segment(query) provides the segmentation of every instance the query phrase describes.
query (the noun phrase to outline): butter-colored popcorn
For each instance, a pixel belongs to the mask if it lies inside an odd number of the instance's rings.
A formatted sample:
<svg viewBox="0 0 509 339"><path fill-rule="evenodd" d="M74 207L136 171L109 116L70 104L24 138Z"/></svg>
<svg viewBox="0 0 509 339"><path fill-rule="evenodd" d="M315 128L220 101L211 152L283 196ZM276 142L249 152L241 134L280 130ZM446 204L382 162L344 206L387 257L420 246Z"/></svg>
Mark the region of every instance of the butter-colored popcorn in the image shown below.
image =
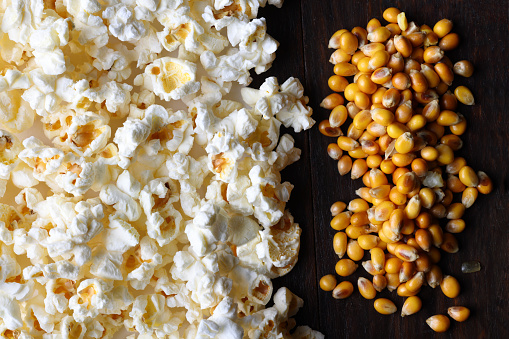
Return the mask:
<svg viewBox="0 0 509 339"><path fill-rule="evenodd" d="M192 94L198 91L200 86L199 82L195 81L196 77L196 64L187 61L169 57L164 57L155 60L149 65L145 69L144 73L136 77L135 81L135 85L142 86L152 91L162 100L168 101L177 100L186 95Z"/></svg>

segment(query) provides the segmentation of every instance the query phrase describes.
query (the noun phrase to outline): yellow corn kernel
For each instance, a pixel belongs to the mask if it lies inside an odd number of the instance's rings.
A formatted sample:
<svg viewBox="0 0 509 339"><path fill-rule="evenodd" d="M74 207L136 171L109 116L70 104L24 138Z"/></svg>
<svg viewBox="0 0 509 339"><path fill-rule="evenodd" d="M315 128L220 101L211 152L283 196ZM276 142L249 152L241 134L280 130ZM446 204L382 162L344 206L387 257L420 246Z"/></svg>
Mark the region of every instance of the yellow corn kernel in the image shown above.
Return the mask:
<svg viewBox="0 0 509 339"><path fill-rule="evenodd" d="M330 225L332 228L338 231L345 229L350 223L351 216L353 215L352 212L348 211L347 212L343 212L338 214L331 220Z"/></svg>
<svg viewBox="0 0 509 339"><path fill-rule="evenodd" d="M396 167L393 162L389 159L384 159L380 164L380 170L385 174L392 174L396 169Z"/></svg>
<svg viewBox="0 0 509 339"><path fill-rule="evenodd" d="M428 228L433 220L431 214L427 212L421 212L415 220L416 225L420 228L423 229Z"/></svg>
<svg viewBox="0 0 509 339"><path fill-rule="evenodd" d="M362 259L364 255L364 250L359 245L358 241L353 239L348 240L347 250L347 254L350 259L354 261L358 261Z"/></svg>
<svg viewBox="0 0 509 339"><path fill-rule="evenodd" d="M332 291L336 286L336 281L337 283L335 276L331 274L327 275L326 275L321 278L319 284L321 289L325 291Z"/></svg>
<svg viewBox="0 0 509 339"><path fill-rule="evenodd" d="M331 206L330 210L333 217L344 211L345 207L346 209L346 205L345 203L341 201L334 202Z"/></svg>
<svg viewBox="0 0 509 339"><path fill-rule="evenodd" d="M386 176L381 170L377 169L372 169L369 173L371 186L375 188L383 185L387 185L388 184L388 180Z"/></svg>
<svg viewBox="0 0 509 339"><path fill-rule="evenodd" d="M439 102L438 100L434 100L429 103L423 108L422 114L426 119L429 123L430 122L437 120L440 114L440 109Z"/></svg>
<svg viewBox="0 0 509 339"><path fill-rule="evenodd" d="M374 71L371 76L371 80L376 84L382 85L383 84L387 83L392 77L392 71L390 68L386 67L381 67Z"/></svg>
<svg viewBox="0 0 509 339"><path fill-rule="evenodd" d="M389 108L396 107L400 102L401 97L400 93L397 89L393 88L391 88L386 91L383 96L382 103L384 107Z"/></svg>
<svg viewBox="0 0 509 339"><path fill-rule="evenodd" d="M460 233L464 230L466 225L464 220L462 219L453 219L448 222L445 228L446 231L452 233Z"/></svg>
<svg viewBox="0 0 509 339"><path fill-rule="evenodd" d="M387 281L387 289L392 292L393 291L397 289L400 284L398 274L392 273L387 273L386 272L385 277Z"/></svg>
<svg viewBox="0 0 509 339"><path fill-rule="evenodd" d="M430 258L432 263L436 264L440 261L441 257L441 253L436 247L432 247L429 252L428 255Z"/></svg>
<svg viewBox="0 0 509 339"><path fill-rule="evenodd" d="M350 62L352 57L352 56L348 54L342 50L340 49L336 49L331 55L329 59L329 62L335 65L336 64L342 62Z"/></svg>
<svg viewBox="0 0 509 339"><path fill-rule="evenodd" d="M408 39L408 38L402 35L397 35L395 36L394 37L394 45L396 49L404 58L408 58L412 54L413 48L412 44L411 43Z"/></svg>
<svg viewBox="0 0 509 339"><path fill-rule="evenodd" d="M421 178L427 175L428 169L429 171L428 164L424 159L420 158L417 158L412 161L411 166L412 171L419 177Z"/></svg>
<svg viewBox="0 0 509 339"><path fill-rule="evenodd" d="M419 215L421 208L421 203L419 195L415 195L409 200L407 205L404 210L406 218L411 219L415 219Z"/></svg>
<svg viewBox="0 0 509 339"><path fill-rule="evenodd" d="M415 131L419 130L425 126L427 122L426 118L422 115L421 114L417 114L413 116L412 117L406 124L406 125L410 130L411 131Z"/></svg>
<svg viewBox="0 0 509 339"><path fill-rule="evenodd" d="M438 163L442 165L447 165L453 162L454 160L454 155L453 151L450 146L443 144L441 144L436 146L437 152L438 150L439 155L437 159Z"/></svg>
<svg viewBox="0 0 509 339"><path fill-rule="evenodd" d="M479 179L477 175L473 169L469 166L464 166L460 169L459 174L459 178L460 180L465 186L470 187L476 187L479 183Z"/></svg>
<svg viewBox="0 0 509 339"><path fill-rule="evenodd" d="M384 268L383 270L378 271L375 269L371 260L368 260L361 263L366 272L374 276L377 275L381 274L385 274Z"/></svg>
<svg viewBox="0 0 509 339"><path fill-rule="evenodd" d="M468 319L470 314L470 310L468 308L461 306L454 306L448 308L448 313L451 318L459 322L462 322Z"/></svg>
<svg viewBox="0 0 509 339"><path fill-rule="evenodd" d="M368 110L363 110L356 114L356 115L353 119L353 124L357 130L363 130L373 121L371 116L371 112Z"/></svg>
<svg viewBox="0 0 509 339"><path fill-rule="evenodd" d="M433 241L432 237L430 233L427 229L420 229L415 232L415 239L417 243L421 249L427 252L429 252Z"/></svg>
<svg viewBox="0 0 509 339"><path fill-rule="evenodd" d="M458 113L459 119L460 117L460 122L454 125L450 126L449 125L450 132L456 135L460 135L464 134L466 130L467 124L466 120L462 114Z"/></svg>
<svg viewBox="0 0 509 339"><path fill-rule="evenodd" d="M466 187L459 179L458 177L451 174L452 175L449 175L446 181L447 188L453 192L454 193L459 193L464 191Z"/></svg>
<svg viewBox="0 0 509 339"><path fill-rule="evenodd" d="M372 280L373 286L377 292L380 292L387 287L387 280L385 276L381 274L378 274L373 276L373 282Z"/></svg>
<svg viewBox="0 0 509 339"><path fill-rule="evenodd" d="M448 297L452 299L457 297L459 295L460 291L460 286L458 281L454 277L447 275L448 276L444 276L440 284L441 289L444 294Z"/></svg>
<svg viewBox="0 0 509 339"><path fill-rule="evenodd" d="M484 172L480 170L477 174L479 179L479 183L477 186L479 193L484 194L489 194L493 189L493 184L491 180L488 175Z"/></svg>
<svg viewBox="0 0 509 339"><path fill-rule="evenodd" d="M369 193L371 196L372 197L378 199L383 199L389 196L390 191L391 189L390 185L382 185L375 188L370 189Z"/></svg>
<svg viewBox="0 0 509 339"><path fill-rule="evenodd" d="M415 187L417 182L417 177L413 172L409 172L402 175L397 179L396 186L399 192L403 194L407 194L411 192Z"/></svg>
<svg viewBox="0 0 509 339"><path fill-rule="evenodd" d="M391 138L395 139L399 137L403 134L410 131L408 127L405 125L401 123L396 121L387 126L387 133Z"/></svg>
<svg viewBox="0 0 509 339"><path fill-rule="evenodd" d="M365 174L367 172L368 168L365 159L356 159L353 163L351 171L351 179L354 180L359 178Z"/></svg>
<svg viewBox="0 0 509 339"><path fill-rule="evenodd" d="M384 221L389 220L390 217L392 213L395 209L396 207L394 203L389 200L380 203L380 204L376 206L375 211L375 220L380 221Z"/></svg>
<svg viewBox="0 0 509 339"><path fill-rule="evenodd" d="M352 76L358 73L359 70L358 70L356 66L350 63L346 62L340 62L342 63L338 63L335 65L333 70L336 75L339 76L345 77Z"/></svg>
<svg viewBox="0 0 509 339"><path fill-rule="evenodd" d="M385 9L383 13L383 18L387 21L391 23L396 23L398 22L397 18L398 16L401 12L400 10L394 7L390 7L386 9Z"/></svg>
<svg viewBox="0 0 509 339"><path fill-rule="evenodd" d="M413 247L406 244L399 244L395 249L395 255L402 260L406 262L411 262L416 260L419 256L417 250Z"/></svg>
<svg viewBox="0 0 509 339"><path fill-rule="evenodd" d="M358 282L358 288L361 295L366 299L374 299L376 295L376 291L373 286L373 285L370 281L365 278L361 277L359 277Z"/></svg>
<svg viewBox="0 0 509 339"><path fill-rule="evenodd" d="M421 288L425 281L425 274L422 272L417 272L412 278L408 280L405 284L406 289L411 292L415 292Z"/></svg>
<svg viewBox="0 0 509 339"><path fill-rule="evenodd" d="M446 35L452 30L453 26L453 24L451 20L445 19L441 19L443 20L438 21L433 28L433 32L440 38L444 37Z"/></svg>
<svg viewBox="0 0 509 339"><path fill-rule="evenodd" d="M450 326L450 321L448 317L444 315L438 314L440 315L435 315L427 319L426 322L430 327L434 331L439 333L444 332L448 330Z"/></svg>
<svg viewBox="0 0 509 339"><path fill-rule="evenodd" d="M328 48L332 48L336 49L340 48L339 41L340 36L344 33L349 31L345 29L341 29L341 30L336 31L332 36L329 41Z"/></svg>
<svg viewBox="0 0 509 339"><path fill-rule="evenodd" d="M380 239L379 237L375 235L368 234L366 235L361 235L358 239L358 243L361 248L365 250L370 250L376 247L377 246Z"/></svg>
<svg viewBox="0 0 509 339"><path fill-rule="evenodd" d="M340 48L348 54L352 55L357 50L358 46L358 40L356 36L353 33L349 32L345 32L339 36L339 44Z"/></svg>
<svg viewBox="0 0 509 339"><path fill-rule="evenodd" d="M358 27L354 27L351 31L357 38L358 40L359 48L363 46L367 43L367 32L364 28L357 26Z"/></svg>
<svg viewBox="0 0 509 339"><path fill-rule="evenodd" d="M351 275L357 269L358 265L350 259L342 259L337 262L337 263L335 267L336 273L341 276L345 277Z"/></svg>
<svg viewBox="0 0 509 339"><path fill-rule="evenodd" d="M453 67L453 72L464 77L468 77L472 76L474 70L474 66L471 62L466 60L462 60L455 63Z"/></svg>
<svg viewBox="0 0 509 339"><path fill-rule="evenodd" d="M384 269L385 265L385 254L384 252L381 248L375 247L370 250L371 260L373 266L377 271L381 271Z"/></svg>
<svg viewBox="0 0 509 339"><path fill-rule="evenodd" d="M466 105L474 105L475 101L472 93L467 87L463 86L459 86L454 90L454 94L458 100L462 103Z"/></svg>
<svg viewBox="0 0 509 339"><path fill-rule="evenodd" d="M357 84L355 83L349 83L344 89L344 95L346 100L350 101L354 101L355 97L355 94L360 91Z"/></svg>
<svg viewBox="0 0 509 339"><path fill-rule="evenodd" d="M358 196L365 200L369 203L371 203L372 199L372 198L369 193L370 188L366 187L362 187L355 191Z"/></svg>
<svg viewBox="0 0 509 339"><path fill-rule="evenodd" d="M395 145L394 145L397 152L403 154L409 153L414 147L415 144L413 135L409 132L405 132L396 139Z"/></svg>
<svg viewBox="0 0 509 339"><path fill-rule="evenodd" d="M437 224L433 224L427 229L430 233L432 237L434 246L436 247L440 247L443 242L443 231L441 227Z"/></svg>
<svg viewBox="0 0 509 339"><path fill-rule="evenodd" d="M468 187L463 191L462 196L462 204L466 207L464 208L469 208L473 205L476 200L478 196L478 192L477 188L473 187Z"/></svg>
<svg viewBox="0 0 509 339"><path fill-rule="evenodd" d="M332 93L323 99L321 103L320 102L320 107L331 110L338 106L339 105L343 105L344 101L343 97L339 94L337 93Z"/></svg>
<svg viewBox="0 0 509 339"><path fill-rule="evenodd" d="M379 155L380 148L378 144L374 141L370 140L362 140L361 143L361 147L363 152L372 156L375 155ZM373 167L368 165L370 164L366 164L371 168Z"/></svg>
<svg viewBox="0 0 509 339"><path fill-rule="evenodd" d="M456 175L460 172L461 168L462 168L467 165L465 158L461 157L457 157L454 161L446 166L446 173Z"/></svg>
<svg viewBox="0 0 509 339"><path fill-rule="evenodd" d="M435 204L436 200L436 196L433 190L429 188L425 187L426 188L422 188L419 192L419 195L421 202L422 207L429 209Z"/></svg>
<svg viewBox="0 0 509 339"><path fill-rule="evenodd" d="M461 203L454 203L447 207L447 211L446 218L449 219L458 219L462 217L465 211L465 206Z"/></svg>
<svg viewBox="0 0 509 339"><path fill-rule="evenodd" d="M408 281L415 273L415 266L414 262L403 262L400 269L399 274L399 278L401 283L404 283Z"/></svg>
<svg viewBox="0 0 509 339"><path fill-rule="evenodd" d="M401 268L403 261L400 259L396 257L392 257L385 260L385 269L386 273L398 274L399 276L399 272Z"/></svg>
<svg viewBox="0 0 509 339"><path fill-rule="evenodd" d="M373 56L370 58L369 63L369 67L370 71L373 71L381 67L382 67L386 66L390 58L390 56L388 52L384 50L380 50L380 51L375 52Z"/></svg>
<svg viewBox="0 0 509 339"><path fill-rule="evenodd" d="M459 251L458 243L456 239L453 234L449 233L445 232L447 233L444 233L444 240L440 247L442 250L448 253L455 253Z"/></svg>
<svg viewBox="0 0 509 339"><path fill-rule="evenodd" d="M347 86L348 84L348 80L342 76L338 75L332 75L328 80L328 85L330 89L336 92L343 92Z"/></svg>
<svg viewBox="0 0 509 339"><path fill-rule="evenodd" d="M458 47L460 40L459 35L456 33L449 33L440 40L439 45L440 48L445 51L449 51L454 49ZM450 67L452 68L452 64Z"/></svg>
<svg viewBox="0 0 509 339"><path fill-rule="evenodd" d="M440 203L436 203L429 211L434 217L440 219L445 217L447 213L446 207L442 204Z"/></svg>
<svg viewBox="0 0 509 339"><path fill-rule="evenodd" d="M425 92L428 88L428 83L425 76L419 71L415 70L411 70L409 75L411 82L411 86L413 90L417 93L420 93Z"/></svg>
<svg viewBox="0 0 509 339"><path fill-rule="evenodd" d="M368 225L357 226L349 225L345 230L345 231L347 235L350 239L358 239L359 236L370 233L370 229Z"/></svg>
<svg viewBox="0 0 509 339"><path fill-rule="evenodd" d="M346 252L347 248L347 237L345 233L343 232L338 232L334 235L333 242L333 249L340 259L343 257Z"/></svg>
<svg viewBox="0 0 509 339"><path fill-rule="evenodd" d="M343 152L336 143L330 143L327 148L327 152L330 157L335 160L339 160L343 154Z"/></svg>
<svg viewBox="0 0 509 339"><path fill-rule="evenodd" d="M435 161L438 157L439 153L438 152L435 148L430 146L425 146L421 151L421 157L427 161L432 162L430 161Z"/></svg>
<svg viewBox="0 0 509 339"><path fill-rule="evenodd" d="M429 66L425 64L421 64L421 71L422 73L425 77L428 83L430 89L431 88L435 88L440 85L441 81L439 75L435 72L434 68Z"/></svg>
<svg viewBox="0 0 509 339"><path fill-rule="evenodd" d="M372 110L371 115L372 119L379 124L383 126L389 126L394 120L394 114L390 111L386 109L377 108L377 109Z"/></svg>
<svg viewBox="0 0 509 339"><path fill-rule="evenodd" d="M331 127L339 127L344 124L348 116L347 108L343 105L337 105L331 112L329 116L329 122Z"/></svg>
<svg viewBox="0 0 509 339"><path fill-rule="evenodd" d="M435 264L431 267L430 271L426 273L426 278L427 282L430 287L435 288L440 285L441 281L442 283L443 278L442 269L441 271L440 267Z"/></svg>
<svg viewBox="0 0 509 339"><path fill-rule="evenodd" d="M376 300L375 299L374 306L375 310L379 313L385 315L394 314L397 310L397 308L393 302L388 299L384 298L380 298Z"/></svg>
<svg viewBox="0 0 509 339"><path fill-rule="evenodd" d="M349 297L353 292L353 285L351 282L347 281L342 281L344 282L339 283L334 289L332 293L333 298L338 299L344 299Z"/></svg>
<svg viewBox="0 0 509 339"><path fill-rule="evenodd" d="M340 148L345 151L350 151L360 146L360 144L355 140L346 136L341 136L337 138L337 143Z"/></svg>
<svg viewBox="0 0 509 339"><path fill-rule="evenodd" d="M436 46L430 46L425 49L424 52L423 56L424 62L429 63L436 63L442 59L444 55L443 51L440 47Z"/></svg>
<svg viewBox="0 0 509 339"><path fill-rule="evenodd" d="M450 68L444 63L438 63L434 65L434 69L436 73L437 73L443 83L444 82L449 87L452 83L454 79L454 74Z"/></svg>
<svg viewBox="0 0 509 339"><path fill-rule="evenodd" d="M391 34L390 30L387 28L383 26L382 26L373 30L372 32L368 33L367 38L370 42L381 43L385 42L386 41L390 38Z"/></svg>
<svg viewBox="0 0 509 339"><path fill-rule="evenodd" d="M420 298L416 296L409 296L405 301L402 307L401 317L402 315L402 317L414 314L418 312L422 307L422 302Z"/></svg>
<svg viewBox="0 0 509 339"><path fill-rule="evenodd" d="M324 135L330 137L336 137L344 134L343 133L339 127L331 127L329 121L330 120L324 120L320 122L319 127L319 131Z"/></svg>
<svg viewBox="0 0 509 339"><path fill-rule="evenodd" d="M398 286L397 291L398 296L404 297L408 297L417 295L420 291L420 289L416 291L411 291L406 288L406 283L402 283Z"/></svg>

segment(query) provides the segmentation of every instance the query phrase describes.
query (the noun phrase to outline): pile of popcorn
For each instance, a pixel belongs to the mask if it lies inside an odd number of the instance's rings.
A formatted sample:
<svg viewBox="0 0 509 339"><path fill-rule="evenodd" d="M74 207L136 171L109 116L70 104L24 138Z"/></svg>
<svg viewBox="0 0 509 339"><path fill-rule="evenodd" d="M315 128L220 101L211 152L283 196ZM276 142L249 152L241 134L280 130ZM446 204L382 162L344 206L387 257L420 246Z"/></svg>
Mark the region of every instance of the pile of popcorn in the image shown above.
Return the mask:
<svg viewBox="0 0 509 339"><path fill-rule="evenodd" d="M281 180L280 171L301 157L290 134L280 135L281 124L298 132L314 125L301 83L292 77L279 86L276 78L268 78L259 89L247 88L252 68L258 75L270 67L279 44L266 33L265 19L256 17L259 7L267 4L265 0L6 0L0 4L1 27L0 56L0 196L14 200L13 204L0 204L0 336L7 338L112 338L122 327L135 334L128 338L324 338L306 326L295 328L293 317L304 302L284 287L273 294L272 279L288 273L297 263L301 230L285 207L294 186ZM241 100L232 100L234 88L240 88ZM268 0L269 4L280 7L283 0ZM33 136L34 127L39 129L39 138ZM272 296L275 305L265 308Z"/></svg>

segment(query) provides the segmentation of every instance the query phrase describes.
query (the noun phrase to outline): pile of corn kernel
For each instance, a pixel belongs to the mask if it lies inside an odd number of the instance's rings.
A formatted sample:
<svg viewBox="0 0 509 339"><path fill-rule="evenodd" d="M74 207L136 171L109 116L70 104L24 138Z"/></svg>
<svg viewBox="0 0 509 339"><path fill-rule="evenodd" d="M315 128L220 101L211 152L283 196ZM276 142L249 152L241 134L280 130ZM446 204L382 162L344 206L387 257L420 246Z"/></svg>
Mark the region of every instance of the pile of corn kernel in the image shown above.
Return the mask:
<svg viewBox="0 0 509 339"><path fill-rule="evenodd" d="M351 179L361 178L365 186L355 192L360 197L347 203L337 201L331 207L332 219L329 225L338 232L333 237L333 249L340 259L334 268L338 276L347 277L355 272L366 251L370 252L370 260L362 262L363 268L373 276L372 281L362 277L358 278L358 290L365 299L373 299L385 288L407 298L402 307L401 316L413 315L421 309L422 302L417 295L423 286L439 287L446 296L453 299L460 294L460 286L456 278L443 274L438 264L442 252L457 253L458 243L454 235L465 230L465 222L462 217L466 209L472 206L479 194L489 194L493 187L490 178L482 171L477 172L461 157L455 157L454 152L462 148L463 143L460 137L466 131L466 121L463 115L457 112L459 102L465 105L474 105L474 99L470 90L463 85L450 90L455 74L469 78L473 72L473 64L465 59L453 64L444 52L454 49L459 45L459 34L451 32L454 23L446 19L440 20L433 28L407 21L405 14L396 8L387 8L382 15L388 23L385 27L376 19L369 20L366 28L356 27L351 30L341 29L330 38L329 47L335 49L330 58L335 74L329 78L328 85L333 92L322 101L321 107L331 110L330 117L319 124L320 132L329 137L337 137L337 142L329 144L327 150L330 157L336 161L340 175L351 173ZM350 296L354 289L352 283L346 280L339 283L333 274L321 277L320 286L324 291L332 291L333 298L342 299ZM425 321L436 332L446 331L451 323L447 316L438 313ZM380 314L393 314L398 309L390 299L380 298L375 300L374 307ZM471 312L463 305L448 308L449 317L460 322L466 320ZM344 135L341 128L350 117L352 121Z"/></svg>

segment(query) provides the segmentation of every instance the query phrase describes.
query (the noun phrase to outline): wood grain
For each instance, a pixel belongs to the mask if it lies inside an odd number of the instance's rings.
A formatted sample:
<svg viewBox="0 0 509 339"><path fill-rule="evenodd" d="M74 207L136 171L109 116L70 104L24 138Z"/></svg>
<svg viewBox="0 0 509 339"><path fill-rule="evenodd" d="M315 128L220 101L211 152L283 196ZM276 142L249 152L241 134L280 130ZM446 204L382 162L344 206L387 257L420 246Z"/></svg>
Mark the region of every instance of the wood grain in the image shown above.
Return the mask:
<svg viewBox="0 0 509 339"><path fill-rule="evenodd" d="M320 100L331 92L326 81L332 73L332 66L328 61L331 51L327 47L328 38L338 29L365 26L369 19L375 17L381 20L384 8L395 6L405 11L409 21L432 26L443 17L451 19L462 41L458 49L447 54L453 62L463 59L471 60L477 68L472 78L456 77L453 87L466 84L475 95L476 105L472 107L460 106L457 110L466 116L469 126L463 137L464 147L456 154L465 157L473 169L486 171L495 182L495 189L489 196L480 196L475 205L465 213L467 229L458 236L460 251L455 254L443 254L440 265L444 272L458 278L463 291L455 300L446 298L439 289L423 288L420 294L423 300L423 309L415 315L403 318L398 313L390 316L382 316L373 309L373 301L365 300L356 292L346 300L334 300L329 294L318 289L318 280L323 275L333 273L336 259L331 246L334 232L329 226L330 218L329 207L336 200L348 201L355 197L354 192L363 183L339 176L335 163L326 156L326 146L335 140L322 136L316 126L308 132L295 135L296 143L302 150L302 159L285 171L283 177L295 185L289 208L303 229L301 254L296 268L285 277L275 280L275 287L286 286L304 299L305 305L297 317L298 324L305 324L324 333L329 338L421 338L433 336L441 338L509 338L508 322L509 318L509 240L507 227L509 223L509 179L506 168L509 164L508 74L508 1L381 1L287 0L281 10L271 6L261 10L260 16L267 18L268 32L281 43L273 68L260 76L254 76L253 86L259 85L266 76L275 75L282 82L291 75L297 77L303 82L317 121L327 118L329 112L319 107ZM434 334L424 321L432 314L446 313L448 306L463 305L472 309L471 318L463 323L452 322L450 330L443 334ZM482 265L482 271L472 274L462 274L460 268L461 262L477 259ZM393 300L400 310L404 300L395 294L384 291L378 295ZM359 276L369 277L360 267L355 274L345 279L355 284Z"/></svg>

